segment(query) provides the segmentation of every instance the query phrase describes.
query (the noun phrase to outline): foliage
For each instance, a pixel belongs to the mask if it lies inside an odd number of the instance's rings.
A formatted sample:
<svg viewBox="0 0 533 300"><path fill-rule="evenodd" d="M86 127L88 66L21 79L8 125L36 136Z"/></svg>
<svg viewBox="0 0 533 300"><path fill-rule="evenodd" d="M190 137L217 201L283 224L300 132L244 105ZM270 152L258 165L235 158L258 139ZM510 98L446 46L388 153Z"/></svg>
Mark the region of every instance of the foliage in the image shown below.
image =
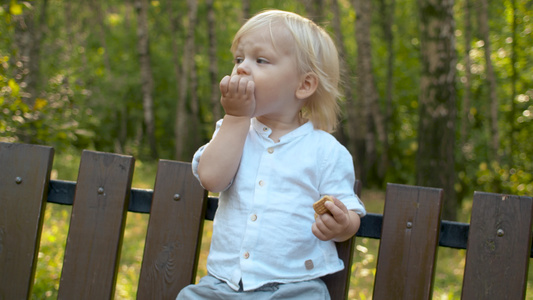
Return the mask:
<svg viewBox="0 0 533 300"><path fill-rule="evenodd" d="M137 48L137 13L133 2L116 0L80 2L50 0L44 12L41 2L12 0L0 3L0 140L52 145L59 151L89 149L130 154L141 160L150 158L143 119L140 71ZM531 1L523 0L493 2L490 6L490 37L493 49L491 55L495 69L500 112L499 127L501 139L498 157L491 157L488 150L489 134L488 89L485 71L484 44L479 35L475 5L472 10L473 36L471 43L472 74L470 107L463 107L462 98L465 93L464 0L458 0L455 5L457 65L457 90L458 110L468 109L466 143L462 145L458 142L456 152L457 189L459 200L477 190L532 195L533 151L530 140L533 129L533 51L531 35L533 28L533 12ZM415 184L415 173L418 127L418 101L420 70L420 47L418 27L417 4L415 0L395 0L393 32L394 75L392 115L388 125L390 131L388 136L390 165L383 179L372 177L365 185L383 188L386 182ZM176 37L178 56L183 52L185 33L188 25L186 1L150 1L149 15L150 56L154 81L155 132L160 158L174 158L174 130L178 85L173 56L172 36ZM199 129L189 128L185 154L189 158L195 150L209 139L214 128L210 91L207 10L204 1L199 1L198 22L195 32L196 53L194 59L198 80L199 115L192 116L191 90L186 108L190 117L200 121ZM232 71L232 59L229 49L232 38L244 19L241 1L215 1L217 79ZM24 79L28 71L18 45L18 21L32 13L34 22L45 19L40 47L39 73L37 93L28 99L29 88ZM379 4L374 2L372 29L373 65L382 112L386 109L385 97L388 51L382 26ZM344 67L349 70L345 85L353 88L357 76L355 32L354 22L357 15L349 1L340 0L342 36L348 53ZM266 8L279 8L307 15L304 1L250 1L250 14ZM320 21L331 33L331 12L326 2ZM174 22L176 30L172 32L170 22ZM457 125L463 116L458 113ZM458 126L457 141L461 140Z"/></svg>

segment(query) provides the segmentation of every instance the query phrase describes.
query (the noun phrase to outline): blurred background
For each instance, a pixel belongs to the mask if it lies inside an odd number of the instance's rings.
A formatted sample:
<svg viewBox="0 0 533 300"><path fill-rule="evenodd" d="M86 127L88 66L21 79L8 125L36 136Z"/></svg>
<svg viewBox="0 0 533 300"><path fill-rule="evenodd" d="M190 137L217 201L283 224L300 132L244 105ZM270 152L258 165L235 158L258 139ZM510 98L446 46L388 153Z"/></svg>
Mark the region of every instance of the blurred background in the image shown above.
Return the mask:
<svg viewBox="0 0 533 300"><path fill-rule="evenodd" d="M307 16L327 28L336 41L343 61L344 95L342 125L335 134L353 154L358 177L366 187L384 188L387 182L444 187L447 204L446 216L454 218L453 206L475 190L533 195L532 171L533 93L533 0L458 0L432 4L426 0L360 0L240 1L103 0L75 1L44 0L38 1L3 0L0 9L0 140L53 145L58 152L85 149L130 154L143 161L153 161L160 158L188 161L196 149L210 138L216 121L224 115L219 103L218 82L232 70L232 56L229 50L233 36L247 17L267 8L288 10Z"/></svg>

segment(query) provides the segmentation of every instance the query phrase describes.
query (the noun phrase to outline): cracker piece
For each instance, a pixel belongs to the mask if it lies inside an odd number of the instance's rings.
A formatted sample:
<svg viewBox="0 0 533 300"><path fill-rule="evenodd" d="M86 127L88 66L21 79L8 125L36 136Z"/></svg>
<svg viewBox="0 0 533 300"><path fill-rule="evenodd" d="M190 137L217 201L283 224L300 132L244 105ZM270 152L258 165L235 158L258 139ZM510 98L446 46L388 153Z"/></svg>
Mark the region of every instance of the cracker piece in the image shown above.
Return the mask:
<svg viewBox="0 0 533 300"><path fill-rule="evenodd" d="M329 212L325 205L325 202L329 201L334 202L332 197L327 195L326 195L312 205L316 213L316 214L320 215Z"/></svg>

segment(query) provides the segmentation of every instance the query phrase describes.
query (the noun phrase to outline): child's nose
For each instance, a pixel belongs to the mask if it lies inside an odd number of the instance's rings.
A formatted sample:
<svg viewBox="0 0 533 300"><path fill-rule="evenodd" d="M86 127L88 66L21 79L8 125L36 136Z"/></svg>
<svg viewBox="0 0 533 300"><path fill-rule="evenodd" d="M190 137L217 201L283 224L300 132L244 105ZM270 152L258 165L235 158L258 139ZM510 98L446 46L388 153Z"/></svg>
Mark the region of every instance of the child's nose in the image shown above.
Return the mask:
<svg viewBox="0 0 533 300"><path fill-rule="evenodd" d="M237 74L240 75L250 75L250 69L248 64L246 60L245 60L237 66Z"/></svg>

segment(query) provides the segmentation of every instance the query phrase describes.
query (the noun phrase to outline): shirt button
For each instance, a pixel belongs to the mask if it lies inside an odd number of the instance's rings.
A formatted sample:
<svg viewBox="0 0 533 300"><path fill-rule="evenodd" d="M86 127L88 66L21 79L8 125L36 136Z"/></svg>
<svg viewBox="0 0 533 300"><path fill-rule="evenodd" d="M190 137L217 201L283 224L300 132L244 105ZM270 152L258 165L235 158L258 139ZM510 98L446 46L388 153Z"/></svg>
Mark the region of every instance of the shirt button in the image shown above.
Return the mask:
<svg viewBox="0 0 533 300"><path fill-rule="evenodd" d="M267 149L268 153L272 154L274 151L274 149L273 148L269 148Z"/></svg>
<svg viewBox="0 0 533 300"><path fill-rule="evenodd" d="M250 256L249 252L245 252L243 255L244 260L245 259L248 259Z"/></svg>
<svg viewBox="0 0 533 300"><path fill-rule="evenodd" d="M257 219L257 215L256 214L252 214L250 218L251 220L251 221L255 222Z"/></svg>
<svg viewBox="0 0 533 300"><path fill-rule="evenodd" d="M268 131L268 127L263 127L263 131L265 132Z"/></svg>
<svg viewBox="0 0 533 300"><path fill-rule="evenodd" d="M265 183L263 180L260 180L258 184L260 184L258 185L262 187L266 184Z"/></svg>

